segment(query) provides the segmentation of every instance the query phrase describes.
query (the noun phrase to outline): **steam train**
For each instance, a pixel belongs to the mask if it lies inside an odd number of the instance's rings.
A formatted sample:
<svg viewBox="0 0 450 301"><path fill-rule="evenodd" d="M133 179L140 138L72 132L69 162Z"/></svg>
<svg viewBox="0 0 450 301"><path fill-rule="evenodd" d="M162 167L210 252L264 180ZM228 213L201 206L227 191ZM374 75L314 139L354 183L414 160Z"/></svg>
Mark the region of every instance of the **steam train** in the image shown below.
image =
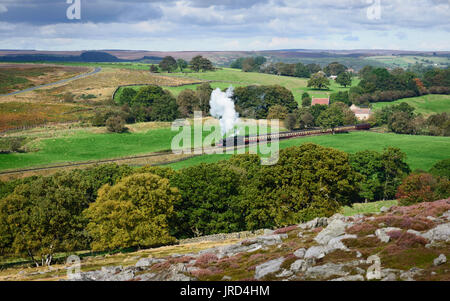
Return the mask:
<svg viewBox="0 0 450 301"><path fill-rule="evenodd" d="M255 136L237 136L223 139L215 145L220 147L235 146L240 146L249 144L253 143L257 143L271 141L272 139L276 139L280 140L293 138L298 137L318 135L328 134L335 133L345 133L350 131L367 130L371 128L370 124L357 124L359 125L345 126L337 127L333 129L315 129L299 131L295 131L285 132L270 134Z"/></svg>

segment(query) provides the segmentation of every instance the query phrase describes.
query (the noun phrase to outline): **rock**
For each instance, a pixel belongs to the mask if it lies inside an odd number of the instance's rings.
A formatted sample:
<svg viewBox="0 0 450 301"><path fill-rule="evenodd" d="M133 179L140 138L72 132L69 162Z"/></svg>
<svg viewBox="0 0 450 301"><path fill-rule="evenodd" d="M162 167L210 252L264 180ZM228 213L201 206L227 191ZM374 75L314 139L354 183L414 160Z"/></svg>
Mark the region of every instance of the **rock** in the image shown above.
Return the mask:
<svg viewBox="0 0 450 301"><path fill-rule="evenodd" d="M335 214L328 219L328 222L331 223L332 221L339 220L343 221L346 220L346 217L343 215L339 213L337 213Z"/></svg>
<svg viewBox="0 0 450 301"><path fill-rule="evenodd" d="M233 279L229 276L224 276L222 279L222 281L230 281Z"/></svg>
<svg viewBox="0 0 450 301"><path fill-rule="evenodd" d="M280 274L276 275L277 278L284 278L289 277L293 275L293 272L289 270L284 269Z"/></svg>
<svg viewBox="0 0 450 301"><path fill-rule="evenodd" d="M341 277L348 276L348 272L344 271L345 265L330 263L328 263L323 265L311 267L307 269L305 275L307 278L322 279L326 279L335 276L339 276Z"/></svg>
<svg viewBox="0 0 450 301"><path fill-rule="evenodd" d="M388 275L384 277L381 281L396 281L397 279L397 278L396 274L393 273L389 273Z"/></svg>
<svg viewBox="0 0 450 301"><path fill-rule="evenodd" d="M450 210L448 210L448 211L444 213L441 217L443 219L450 220Z"/></svg>
<svg viewBox="0 0 450 301"><path fill-rule="evenodd" d="M304 248L302 248L297 250L292 254L298 258L303 258L305 257L306 249Z"/></svg>
<svg viewBox="0 0 450 301"><path fill-rule="evenodd" d="M277 258L279 259L272 260L263 264L256 266L255 273L255 279L260 279L269 274L277 272L280 268L281 264L284 262L284 258Z"/></svg>
<svg viewBox="0 0 450 301"><path fill-rule="evenodd" d="M358 251L356 251L356 256L357 258L361 258L362 257L362 253Z"/></svg>
<svg viewBox="0 0 450 301"><path fill-rule="evenodd" d="M316 218L306 223L300 224L298 227L304 230L317 228L320 227L326 227L328 224L328 219L324 217L320 217L322 218Z"/></svg>
<svg viewBox="0 0 450 301"><path fill-rule="evenodd" d="M439 220L439 219L432 216L427 216L426 218L431 221L435 222Z"/></svg>
<svg viewBox="0 0 450 301"><path fill-rule="evenodd" d="M316 259L324 258L327 252L327 248L323 246L311 246L306 252L304 256L305 259L313 258Z"/></svg>
<svg viewBox="0 0 450 301"><path fill-rule="evenodd" d="M407 233L408 233L421 237L423 237L423 234L420 232L415 230L409 229L408 228Z"/></svg>
<svg viewBox="0 0 450 301"><path fill-rule="evenodd" d="M147 258L141 258L135 265L135 267L138 267L143 268L152 266L153 264L165 262L167 260L163 259Z"/></svg>
<svg viewBox="0 0 450 301"><path fill-rule="evenodd" d="M345 234L346 223L339 219L336 219L331 222L328 226L317 235L314 240L320 244L324 245L328 244L329 241L334 238L342 235Z"/></svg>
<svg viewBox="0 0 450 301"><path fill-rule="evenodd" d="M359 267L356 267L355 270L358 274L363 275L367 274L365 273L367 272L363 269Z"/></svg>
<svg viewBox="0 0 450 301"><path fill-rule="evenodd" d="M444 223L446 224L441 224L422 235L427 239L432 242L435 241L446 241L446 242L450 241L450 223Z"/></svg>
<svg viewBox="0 0 450 301"><path fill-rule="evenodd" d="M290 269L292 272L296 273L302 271L302 272L306 271L309 266L307 262L304 260L300 259L291 264Z"/></svg>
<svg viewBox="0 0 450 301"><path fill-rule="evenodd" d="M380 211L381 213L385 213L389 211L390 208L385 206L381 207Z"/></svg>
<svg viewBox="0 0 450 301"><path fill-rule="evenodd" d="M444 254L440 254L440 256L433 261L434 266L438 266L446 263L447 261L447 259L445 255Z"/></svg>
<svg viewBox="0 0 450 301"><path fill-rule="evenodd" d="M375 232L375 234L378 238L381 241L387 243L390 241L390 237L386 234L389 232L394 231L399 231L402 229L393 227L389 227L387 228L377 229Z"/></svg>
<svg viewBox="0 0 450 301"><path fill-rule="evenodd" d="M363 276L359 275L349 275L351 276L340 277L340 278L333 279L330 281L363 281L365 280Z"/></svg>
<svg viewBox="0 0 450 301"><path fill-rule="evenodd" d="M303 238L303 233L301 232L299 232L297 236L299 238Z"/></svg>
<svg viewBox="0 0 450 301"><path fill-rule="evenodd" d="M400 279L404 281L415 281L414 278L414 277L422 272L422 270L417 268L412 268L408 271L404 272L400 274Z"/></svg>
<svg viewBox="0 0 450 301"><path fill-rule="evenodd" d="M264 236L270 235L274 234L274 231L269 229L264 229L263 232L264 230L263 234L264 232Z"/></svg>
<svg viewBox="0 0 450 301"><path fill-rule="evenodd" d="M348 250L348 249L342 242L342 240L347 239L356 239L357 237L357 235L350 235L346 234L348 235L343 235L332 239L328 242L327 247L327 253L330 253L336 250Z"/></svg>

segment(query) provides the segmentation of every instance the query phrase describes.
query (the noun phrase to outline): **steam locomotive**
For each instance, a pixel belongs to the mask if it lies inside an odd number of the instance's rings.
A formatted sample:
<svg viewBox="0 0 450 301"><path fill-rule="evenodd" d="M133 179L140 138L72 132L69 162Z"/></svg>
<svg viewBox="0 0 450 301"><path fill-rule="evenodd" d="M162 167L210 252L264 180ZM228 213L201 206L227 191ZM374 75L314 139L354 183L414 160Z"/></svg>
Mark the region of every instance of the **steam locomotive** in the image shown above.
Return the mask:
<svg viewBox="0 0 450 301"><path fill-rule="evenodd" d="M360 124L356 125L348 126L343 126L332 129L315 129L298 131L294 131L277 133L255 136L237 136L223 139L215 145L221 147L234 146L238 146L247 145L253 143L267 142L276 139L280 140L306 136L321 135L335 133L345 133L350 131L367 130L371 128L370 124Z"/></svg>

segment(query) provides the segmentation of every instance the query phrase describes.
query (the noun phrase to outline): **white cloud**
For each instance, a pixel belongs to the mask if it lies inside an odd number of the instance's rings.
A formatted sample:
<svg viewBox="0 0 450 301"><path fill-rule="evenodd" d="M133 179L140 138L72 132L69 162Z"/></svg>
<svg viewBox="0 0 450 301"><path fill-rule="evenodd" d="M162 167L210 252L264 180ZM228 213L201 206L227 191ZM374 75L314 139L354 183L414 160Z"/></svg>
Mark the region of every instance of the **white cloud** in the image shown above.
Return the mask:
<svg viewBox="0 0 450 301"><path fill-rule="evenodd" d="M8 10L6 6L1 4L0 5L0 13L4 13L8 12Z"/></svg>

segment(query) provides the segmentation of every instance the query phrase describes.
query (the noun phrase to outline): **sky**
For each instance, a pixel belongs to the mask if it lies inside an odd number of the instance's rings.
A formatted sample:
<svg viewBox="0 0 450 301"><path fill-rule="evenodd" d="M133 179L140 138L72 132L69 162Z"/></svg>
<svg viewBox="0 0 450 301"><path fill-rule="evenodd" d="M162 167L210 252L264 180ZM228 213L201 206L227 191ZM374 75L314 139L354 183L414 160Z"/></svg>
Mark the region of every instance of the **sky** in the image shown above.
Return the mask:
<svg viewBox="0 0 450 301"><path fill-rule="evenodd" d="M450 0L164 0L0 0L0 49L74 50L116 49L162 51L215 51L297 49L379 49L433 51L450 51ZM80 19L74 18L79 11Z"/></svg>

